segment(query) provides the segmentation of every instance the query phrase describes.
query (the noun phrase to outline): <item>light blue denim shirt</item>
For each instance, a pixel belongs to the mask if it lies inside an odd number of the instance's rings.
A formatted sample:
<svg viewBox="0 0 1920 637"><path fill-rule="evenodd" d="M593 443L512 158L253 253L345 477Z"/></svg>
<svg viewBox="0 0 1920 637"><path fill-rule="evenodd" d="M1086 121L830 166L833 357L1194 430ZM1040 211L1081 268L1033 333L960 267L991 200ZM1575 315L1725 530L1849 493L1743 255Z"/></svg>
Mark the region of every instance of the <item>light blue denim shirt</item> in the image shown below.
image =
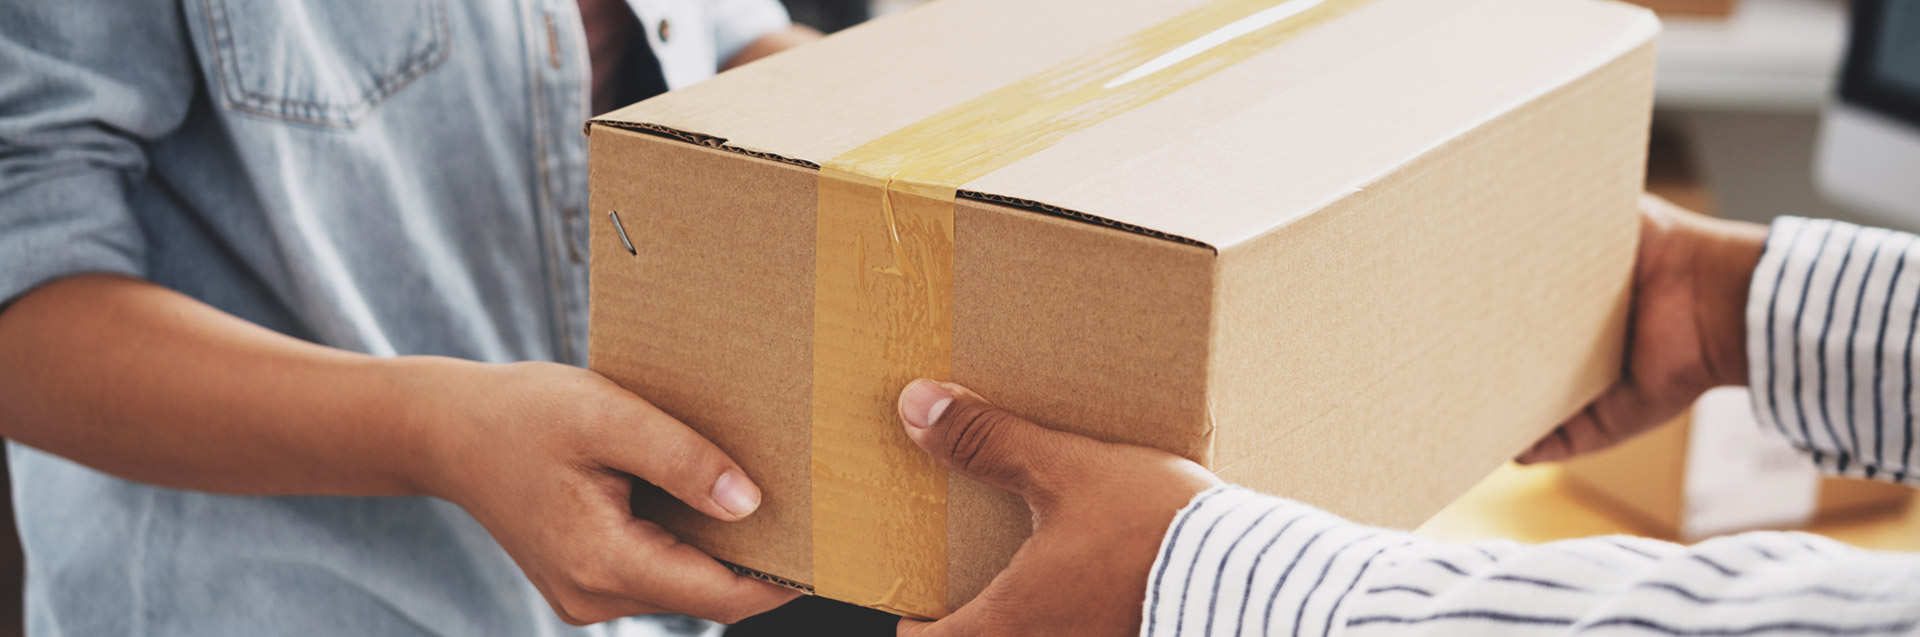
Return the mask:
<svg viewBox="0 0 1920 637"><path fill-rule="evenodd" d="M380 355L435 354L487 361L585 361L586 305L588 56L575 0L8 0L0 3L0 304L57 277L96 271L140 276L282 333L336 347ZM653 621L579 628L564 625L485 530L458 507L430 498L231 497L167 489L123 481L21 445L9 447L18 522L28 556L26 615L33 635L556 635L701 631L710 625ZM776 0L630 0L672 86L698 81L747 43L788 23Z"/></svg>

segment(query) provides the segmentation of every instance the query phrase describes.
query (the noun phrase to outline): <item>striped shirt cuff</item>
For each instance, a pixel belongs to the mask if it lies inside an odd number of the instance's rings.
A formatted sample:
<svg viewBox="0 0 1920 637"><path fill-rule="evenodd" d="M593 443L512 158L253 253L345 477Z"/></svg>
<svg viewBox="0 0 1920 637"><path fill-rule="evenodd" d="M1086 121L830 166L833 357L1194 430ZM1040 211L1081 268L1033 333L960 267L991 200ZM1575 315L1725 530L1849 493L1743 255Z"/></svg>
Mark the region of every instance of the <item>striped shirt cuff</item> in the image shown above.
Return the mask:
<svg viewBox="0 0 1920 637"><path fill-rule="evenodd" d="M1783 217L1774 222L1753 279L1747 309L1749 376L1755 408L1763 427L1775 430L1805 452L1827 473L1920 485L1911 471L1914 442L1914 339L1920 319L1920 272L1908 264L1917 255L1914 235L1832 221Z"/></svg>
<svg viewBox="0 0 1920 637"><path fill-rule="evenodd" d="M1407 542L1407 534L1358 525L1298 502L1261 495L1239 487L1224 486L1201 493L1177 515L1166 535L1149 578L1141 635L1152 637L1223 635L1321 634L1344 621L1344 604L1376 557L1387 548Z"/></svg>

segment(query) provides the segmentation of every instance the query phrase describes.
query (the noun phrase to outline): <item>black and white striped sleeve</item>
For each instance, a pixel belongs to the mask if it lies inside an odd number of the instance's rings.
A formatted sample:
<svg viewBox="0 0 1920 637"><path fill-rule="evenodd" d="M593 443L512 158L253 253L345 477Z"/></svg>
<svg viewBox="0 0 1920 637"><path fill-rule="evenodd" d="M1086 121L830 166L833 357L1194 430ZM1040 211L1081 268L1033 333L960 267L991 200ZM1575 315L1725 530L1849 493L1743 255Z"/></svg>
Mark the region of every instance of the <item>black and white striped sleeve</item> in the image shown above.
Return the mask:
<svg viewBox="0 0 1920 637"><path fill-rule="evenodd" d="M1228 637L1439 634L1444 635L1518 635L1623 634L1680 636L1811 635L1887 635L1920 633L1920 557L1862 551L1821 537L1798 533L1757 532L1719 538L1688 547L1644 538L1597 537L1530 546L1504 541L1452 544L1355 524L1302 504L1224 486L1199 495L1174 519L1150 575L1141 631L1144 637Z"/></svg>
<svg viewBox="0 0 1920 637"><path fill-rule="evenodd" d="M1914 344L1920 317L1920 248L1914 235L1832 221L1786 217L1774 222L1750 288L1747 315L1750 386L1761 425L1784 435L1828 473L1920 485L1911 466L1915 458Z"/></svg>
<svg viewBox="0 0 1920 637"><path fill-rule="evenodd" d="M1166 534L1147 586L1142 633L1148 637L1439 633L1443 634L1848 635L1920 634L1920 556L1864 551L1809 534L1754 531L1688 546L1631 537L1586 538L1533 546L1501 541L1459 546L1355 524L1305 505L1225 486L1202 494L1180 512ZM1759 420L1806 452L1826 472L1920 485L1915 469L1915 340L1920 334L1920 244L1913 235L1831 221L1783 218L1774 224L1751 284L1747 316L1750 383Z"/></svg>

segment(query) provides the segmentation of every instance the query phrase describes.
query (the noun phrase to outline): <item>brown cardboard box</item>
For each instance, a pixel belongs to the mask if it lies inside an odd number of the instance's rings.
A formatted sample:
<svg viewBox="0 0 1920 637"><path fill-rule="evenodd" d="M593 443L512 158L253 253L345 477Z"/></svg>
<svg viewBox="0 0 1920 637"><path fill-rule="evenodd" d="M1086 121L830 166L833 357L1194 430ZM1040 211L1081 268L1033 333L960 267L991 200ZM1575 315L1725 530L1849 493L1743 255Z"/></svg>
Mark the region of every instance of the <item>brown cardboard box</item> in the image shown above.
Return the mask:
<svg viewBox="0 0 1920 637"><path fill-rule="evenodd" d="M1342 12L1163 96L1051 140L1051 145L960 185L951 210L951 378L1038 422L1098 438L1157 447L1196 460L1234 482L1300 499L1368 523L1414 526L1580 406L1617 374L1650 109L1656 21L1643 10L1592 0L1331 0ZM1115 3L1104 0L942 0L607 115L590 123L593 204L591 366L684 421L733 455L765 490L764 507L747 521L723 524L654 496L640 510L720 560L805 588L826 569L894 569L884 593L820 592L899 613L940 616L973 597L1008 560L1031 526L1019 500L957 477L890 510L907 489L876 481L850 499L814 477L836 472L814 432L815 360L846 355L816 349L816 260L843 253L889 263L884 235L818 247L819 165L878 138L1069 62L1099 64L1088 52L1230 0ZM889 446L865 459L911 475L921 462L890 417L856 425ZM821 527L823 495L886 522L870 528ZM890 393L874 393L872 409L892 414ZM928 524L937 530L913 535L894 525Z"/></svg>
<svg viewBox="0 0 1920 637"><path fill-rule="evenodd" d="M1727 441L1725 434L1704 435L1694 415L1709 406L1704 404L1670 424L1609 449L1568 461L1562 474L1577 492L1632 519L1657 536L1690 541L1722 533L1761 528L1792 528L1904 506L1911 498L1912 488L1888 483L1818 476L1810 462L1781 441L1756 449L1751 442ZM1736 435L1768 436L1750 416L1728 424ZM1700 484L1706 474L1716 474L1737 482L1733 491ZM1742 407L1745 399L1743 395L1720 409ZM1703 471L1696 464L1704 462L1718 464ZM1709 410L1704 417L1721 417Z"/></svg>

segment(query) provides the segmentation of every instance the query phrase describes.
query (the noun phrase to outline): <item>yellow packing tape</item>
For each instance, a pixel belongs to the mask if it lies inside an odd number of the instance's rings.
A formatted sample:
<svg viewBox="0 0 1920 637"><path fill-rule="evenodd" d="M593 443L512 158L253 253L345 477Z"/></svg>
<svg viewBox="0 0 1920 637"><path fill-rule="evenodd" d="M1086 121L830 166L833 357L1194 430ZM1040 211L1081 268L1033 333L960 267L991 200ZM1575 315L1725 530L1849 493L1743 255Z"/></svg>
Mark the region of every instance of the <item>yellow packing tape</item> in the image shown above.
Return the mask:
<svg viewBox="0 0 1920 637"><path fill-rule="evenodd" d="M812 449L814 585L819 594L913 617L946 616L946 473L903 435L894 409L896 395L912 378L950 378L955 193L965 184L1048 147L1064 137L1180 89L1370 0L1219 0L883 136L828 161L819 172L815 307Z"/></svg>

